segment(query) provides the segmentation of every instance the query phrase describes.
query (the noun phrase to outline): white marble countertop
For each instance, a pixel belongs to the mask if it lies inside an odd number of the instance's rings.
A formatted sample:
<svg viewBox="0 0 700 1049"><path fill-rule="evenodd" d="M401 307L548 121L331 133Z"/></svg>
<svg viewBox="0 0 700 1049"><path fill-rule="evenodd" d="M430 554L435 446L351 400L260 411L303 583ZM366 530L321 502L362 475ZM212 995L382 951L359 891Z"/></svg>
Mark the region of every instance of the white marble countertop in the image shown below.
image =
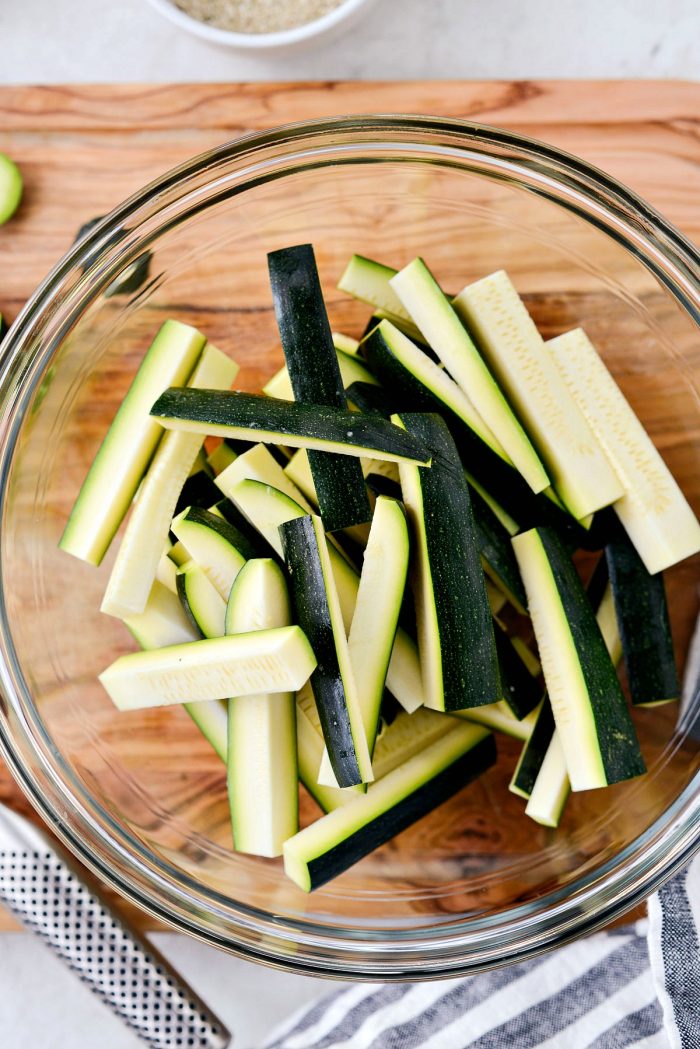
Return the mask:
<svg viewBox="0 0 700 1049"><path fill-rule="evenodd" d="M697 0L553 0L473 0L378 0L357 25L334 40L322 41L291 55L255 56L211 46L171 26L143 0L4 0L0 5L0 83L48 83L66 81L140 81L455 78L660 77L700 78L700 5Z"/></svg>
<svg viewBox="0 0 700 1049"><path fill-rule="evenodd" d="M449 78L664 77L697 79L700 75L700 5L697 0L587 0L496 0L485 5L479 0L379 0L358 25L340 37L285 56L252 56L213 47L180 32L158 16L144 0L121 0L111 3L88 0L7 0L0 4L0 83L53 83L65 81L149 81ZM41 1044L48 1049L93 1049L98 1028L103 1049L134 1049L139 1043L37 942L22 933L0 935L0 1028L6 1049L23 1049L37 1044L36 988L41 987ZM160 946L234 1030L238 1049L250 1049L291 1009L329 987L316 980L270 972L174 935L157 937Z"/></svg>

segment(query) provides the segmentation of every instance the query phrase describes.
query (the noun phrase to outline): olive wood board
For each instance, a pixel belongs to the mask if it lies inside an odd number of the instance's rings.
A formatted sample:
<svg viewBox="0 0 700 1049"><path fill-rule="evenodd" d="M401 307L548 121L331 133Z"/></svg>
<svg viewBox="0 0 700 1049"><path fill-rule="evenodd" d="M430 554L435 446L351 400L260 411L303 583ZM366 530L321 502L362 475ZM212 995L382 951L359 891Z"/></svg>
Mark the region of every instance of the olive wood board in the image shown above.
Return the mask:
<svg viewBox="0 0 700 1049"><path fill-rule="evenodd" d="M467 118L516 130L547 141L604 168L648 200L690 238L700 242L700 84L669 81L430 81L422 82L367 82L25 86L0 88L0 150L12 156L24 172L25 197L18 215L0 231L0 310L11 320L40 280L68 248L82 222L103 213L162 172L196 154L242 134L293 121L348 113L405 112ZM0 769L0 801L32 816L29 804L4 765ZM159 927L154 919L119 899L143 929ZM18 928L11 917L0 910L0 931Z"/></svg>

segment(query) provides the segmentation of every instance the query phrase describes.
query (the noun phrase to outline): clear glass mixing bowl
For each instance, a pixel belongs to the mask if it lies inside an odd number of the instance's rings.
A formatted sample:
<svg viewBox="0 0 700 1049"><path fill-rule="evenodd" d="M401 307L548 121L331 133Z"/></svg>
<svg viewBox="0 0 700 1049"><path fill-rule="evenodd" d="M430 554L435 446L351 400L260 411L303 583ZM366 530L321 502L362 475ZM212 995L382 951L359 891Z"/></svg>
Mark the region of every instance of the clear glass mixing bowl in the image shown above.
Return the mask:
<svg viewBox="0 0 700 1049"><path fill-rule="evenodd" d="M301 240L314 242L334 328L358 334L369 311L333 290L344 263L355 250L400 267L420 252L449 290L505 265L547 337L583 323L695 505L700 510L700 264L697 253L651 209L613 179L550 147L498 130L460 122L418 118L358 118L299 125L250 136L194 159L131 198L67 255L39 288L3 346L0 379L0 497L2 501L0 643L0 725L3 753L35 805L77 854L119 890L174 926L249 957L302 971L379 979L427 978L462 973L524 957L596 927L637 902L690 855L698 841L700 747L674 705L634 713L650 773L634 782L572 797L559 831L531 824L507 786L520 744L500 737L498 765L468 789L323 889L307 897L285 879L280 864L231 853L224 769L181 709L117 713L97 682L97 673L133 644L120 623L97 612L114 553L96 570L57 551L58 538L85 471L155 329L168 316L196 325L240 362L242 387L255 391L281 361L266 271L266 252ZM678 659L685 657L697 603L698 563L684 562L667 576ZM152 253L149 280L131 295L107 295L110 284L146 250Z"/></svg>

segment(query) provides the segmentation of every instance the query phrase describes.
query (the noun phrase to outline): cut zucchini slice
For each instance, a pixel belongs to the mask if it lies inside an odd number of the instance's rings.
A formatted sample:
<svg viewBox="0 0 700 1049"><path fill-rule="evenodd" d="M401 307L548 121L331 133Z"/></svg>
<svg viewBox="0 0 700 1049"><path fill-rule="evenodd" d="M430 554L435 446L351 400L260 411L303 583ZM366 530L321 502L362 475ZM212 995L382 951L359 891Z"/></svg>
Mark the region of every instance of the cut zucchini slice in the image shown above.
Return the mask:
<svg viewBox="0 0 700 1049"><path fill-rule="evenodd" d="M290 380L295 399L306 404L348 410L337 352L334 347L312 246L306 244L285 248L268 254L268 268L278 326ZM324 528L331 532L366 522L372 515L360 465L350 457L311 450L308 455ZM348 358L351 365L357 364L352 358Z"/></svg>
<svg viewBox="0 0 700 1049"><path fill-rule="evenodd" d="M375 387L379 384L372 374L356 355L343 352L336 348L336 355L343 386L347 392L350 386L357 382ZM269 397L291 401L295 399L287 366L285 365L269 380L263 388L263 392Z"/></svg>
<svg viewBox="0 0 700 1049"><path fill-rule="evenodd" d="M286 562L291 578L292 594L296 617L312 644L318 663L311 677L311 684L318 706L325 739L337 783L343 787L370 781L373 777L370 756L363 725L363 719L348 650L348 645L326 540L320 519L313 514L281 524L280 531Z"/></svg>
<svg viewBox="0 0 700 1049"><path fill-rule="evenodd" d="M679 699L681 690L675 660L663 574L650 575L638 553L622 528L618 527L616 535L606 547L605 551L632 703L637 706L654 706Z"/></svg>
<svg viewBox="0 0 700 1049"><path fill-rule="evenodd" d="M528 668L515 645L502 626L496 622L494 630L503 690L503 698L516 717L523 718L538 706L542 698L542 688L537 679Z"/></svg>
<svg viewBox="0 0 700 1049"><path fill-rule="evenodd" d="M237 454L226 442L222 440L215 450L207 456L207 464L215 476L222 472L237 458Z"/></svg>
<svg viewBox="0 0 700 1049"><path fill-rule="evenodd" d="M142 649L147 650L182 644L199 639L200 634L187 617L176 595L172 593L161 584L155 581L143 612L124 619L124 624Z"/></svg>
<svg viewBox="0 0 700 1049"><path fill-rule="evenodd" d="M188 508L172 522L172 530L192 558L205 572L223 599L227 601L233 583L246 561L246 555L252 553L244 537L222 517L200 508Z"/></svg>
<svg viewBox="0 0 700 1049"><path fill-rule="evenodd" d="M169 556L169 552L172 548L169 540L166 547L161 555L156 572L156 580L173 594L177 595L177 566L174 560Z"/></svg>
<svg viewBox="0 0 700 1049"><path fill-rule="evenodd" d="M123 620L136 642L145 650L159 649L165 646L177 645L196 640L201 635L188 619L176 595L170 592L155 581L145 609L138 615ZM225 761L227 754L227 711L225 701L216 700L209 703L184 703L184 709L221 759Z"/></svg>
<svg viewBox="0 0 700 1049"><path fill-rule="evenodd" d="M484 570L517 611L524 613L526 605L526 596L517 562L512 547L511 536L488 504L476 490L471 490L470 495L476 530L477 541Z"/></svg>
<svg viewBox="0 0 700 1049"><path fill-rule="evenodd" d="M348 640L349 655L361 704L364 727L370 754L373 753L384 689L406 583L409 558L409 540L407 523L402 507L391 499L379 497L376 503L359 582L359 587Z"/></svg>
<svg viewBox="0 0 700 1049"><path fill-rule="evenodd" d="M357 788L344 789L323 786L317 782L318 771L325 748L325 744L315 701L311 687L307 684L296 695L296 715L297 755L299 778L307 790L324 812L328 812L351 801Z"/></svg>
<svg viewBox="0 0 700 1049"><path fill-rule="evenodd" d="M482 725L488 728L524 742L529 738L536 722L539 712L539 707L521 719L516 718L509 706L502 700L497 703L484 706L469 708L468 710L451 712L450 716L459 718Z"/></svg>
<svg viewBox="0 0 700 1049"><path fill-rule="evenodd" d="M571 788L567 772L567 762L559 733L555 731L546 752L538 775L535 781L524 813L539 824L552 828L557 827Z"/></svg>
<svg viewBox="0 0 700 1049"><path fill-rule="evenodd" d="M393 413L393 407L387 403L386 391L380 386L357 381L350 384L347 388L347 395L350 404L354 406L357 410L366 414L376 414L388 419Z"/></svg>
<svg viewBox="0 0 700 1049"><path fill-rule="evenodd" d="M359 340L339 332L331 332L332 336L333 344L336 350L348 356L357 356L359 352Z"/></svg>
<svg viewBox="0 0 700 1049"><path fill-rule="evenodd" d="M409 338L388 321L382 321L362 343L367 359L386 388L395 393L399 391L406 400L402 407L423 410L446 411L448 426L452 417L460 421L455 427L460 434L467 428L466 439L476 437L511 466L511 461L493 432L486 424L470 398L452 378L429 357Z"/></svg>
<svg viewBox="0 0 700 1049"><path fill-rule="evenodd" d="M589 339L580 328L547 342L547 347L569 390L594 431L622 484L623 493L613 507L649 572L655 574L700 551L700 523L658 451Z"/></svg>
<svg viewBox="0 0 700 1049"><path fill-rule="evenodd" d="M534 492L543 491L550 483L549 477L532 444L453 308L423 260L418 257L393 278L391 284L426 339L438 355L452 377L472 401L478 413Z"/></svg>
<svg viewBox="0 0 700 1049"><path fill-rule="evenodd" d="M510 784L510 790L526 799L532 795L556 730L550 701L545 695L535 726L523 749ZM617 666L621 657L621 648L615 620L611 589L608 580L604 557L596 569L587 587L586 594L593 607L597 606L596 619L613 664ZM556 826L570 788L566 768L551 755L537 790L533 818L542 823L541 815L545 814L548 826ZM554 750L558 754L561 746L557 740Z"/></svg>
<svg viewBox="0 0 700 1049"><path fill-rule="evenodd" d="M429 452L407 434L379 417L329 407L292 402L234 391L197 390L172 388L161 395L151 409L151 415L169 430L203 432L213 436L231 437L354 456L360 456L398 462L407 461L429 466Z"/></svg>
<svg viewBox="0 0 700 1049"><path fill-rule="evenodd" d="M468 326L501 386L526 426L539 451L558 494L575 518L581 519L618 499L622 495L621 485L581 410L567 388L525 306L505 271L499 271L463 289L454 301L455 310Z"/></svg>
<svg viewBox="0 0 700 1049"><path fill-rule="evenodd" d="M493 764L496 756L493 737L478 725L460 725L369 787L366 795L356 795L352 801L328 814L285 842L283 853L286 874L304 891L312 891L336 876L459 791Z"/></svg>
<svg viewBox="0 0 700 1049"><path fill-rule="evenodd" d="M554 717L549 699L546 695L540 707L534 728L523 748L509 785L510 791L525 799L529 799L541 769L555 730Z"/></svg>
<svg viewBox="0 0 700 1049"><path fill-rule="evenodd" d="M310 512L311 508L300 491L293 484L263 446L257 446L244 454L223 474L217 478L217 484L253 525L259 530L274 551L281 556L281 544L278 528L283 522ZM387 675L387 688L409 714L422 705L424 695L417 649L414 641L399 626ZM329 545L329 551L346 631L349 632L356 603L359 580L357 572L333 546ZM240 483L248 480L256 480L258 485ZM278 490L287 499L278 499Z"/></svg>
<svg viewBox="0 0 700 1049"><path fill-rule="evenodd" d="M412 323L412 317L390 283L397 270L359 255L353 255L337 284L338 289L376 308Z"/></svg>
<svg viewBox="0 0 700 1049"><path fill-rule="evenodd" d="M455 445L443 420L439 416L405 413L395 418L431 450L434 465L428 470L402 464L400 469L402 490L416 549L416 565L412 583L415 597L419 647L425 692L425 705L437 710L450 711L496 702L503 697L491 614L477 543L476 531L468 488Z"/></svg>
<svg viewBox="0 0 700 1049"><path fill-rule="evenodd" d="M360 578L356 604L348 639L348 650L361 710L364 730L370 755L373 756L387 672L395 638L406 582L409 557L409 540L407 523L402 507L390 498L378 497L376 504ZM319 782L337 787L327 754L319 775Z"/></svg>
<svg viewBox="0 0 700 1049"><path fill-rule="evenodd" d="M203 569L192 560L180 568L177 574L177 594L186 615L197 632L196 636L207 638L214 638L223 636L225 632L226 603Z"/></svg>
<svg viewBox="0 0 700 1049"><path fill-rule="evenodd" d="M99 565L130 505L163 432L160 424L149 415L154 400L169 386L185 382L193 369L205 343L204 337L193 328L175 321L167 321L161 328L148 351L97 453L75 503L59 544L61 549L80 559L95 565Z"/></svg>
<svg viewBox="0 0 700 1049"><path fill-rule="evenodd" d="M115 705L124 710L227 698L232 695L249 695L264 692L277 693L299 690L316 666L316 660L307 638L297 625L229 637L202 640L163 648L157 651L131 653L120 657L98 677Z"/></svg>
<svg viewBox="0 0 700 1049"><path fill-rule="evenodd" d="M172 517L177 516L184 510L190 507L206 508L210 507L220 499L220 493L214 482L212 475L205 468L189 475L183 486L179 496Z"/></svg>
<svg viewBox="0 0 700 1049"><path fill-rule="evenodd" d="M616 674L591 606L569 556L553 531L543 528L524 533L512 539L524 583L547 688L565 755L573 790L591 789L634 777L646 771L637 739Z"/></svg>
<svg viewBox="0 0 700 1049"><path fill-rule="evenodd" d="M203 443L202 435L170 432L163 437L140 488L109 579L101 607L102 612L121 618L128 614L138 613L145 607L178 500ZM230 388L239 367L212 345L206 344L190 380L190 388ZM207 477L207 484L214 487Z"/></svg>
<svg viewBox="0 0 700 1049"><path fill-rule="evenodd" d="M272 857L281 855L284 841L298 831L298 802L295 698L292 692L279 695L261 694L231 698L228 705L228 762L227 779L234 845L236 850L256 855ZM226 611L226 633L232 634L271 629L288 625L291 618L287 588L281 568L271 559L254 559L245 564L233 587Z"/></svg>

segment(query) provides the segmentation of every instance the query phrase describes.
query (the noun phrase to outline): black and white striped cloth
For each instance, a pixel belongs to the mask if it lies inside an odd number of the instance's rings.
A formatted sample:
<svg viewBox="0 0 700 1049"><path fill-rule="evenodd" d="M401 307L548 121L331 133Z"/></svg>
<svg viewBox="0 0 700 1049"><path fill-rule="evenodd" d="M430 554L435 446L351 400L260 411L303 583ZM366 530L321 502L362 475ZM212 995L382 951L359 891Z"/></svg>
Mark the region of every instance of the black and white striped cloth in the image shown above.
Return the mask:
<svg viewBox="0 0 700 1049"><path fill-rule="evenodd" d="M700 857L649 901L649 920L584 939L536 959L474 977L419 984L360 984L334 992L296 1014L267 1041L265 1049L700 1049Z"/></svg>
<svg viewBox="0 0 700 1049"><path fill-rule="evenodd" d="M263 1049L700 1049L700 853L692 863L648 900L648 921L586 938L534 960L472 977L420 984L359 984L334 992L300 1011L273 1033ZM700 739L700 616L688 654L679 719L693 738Z"/></svg>

